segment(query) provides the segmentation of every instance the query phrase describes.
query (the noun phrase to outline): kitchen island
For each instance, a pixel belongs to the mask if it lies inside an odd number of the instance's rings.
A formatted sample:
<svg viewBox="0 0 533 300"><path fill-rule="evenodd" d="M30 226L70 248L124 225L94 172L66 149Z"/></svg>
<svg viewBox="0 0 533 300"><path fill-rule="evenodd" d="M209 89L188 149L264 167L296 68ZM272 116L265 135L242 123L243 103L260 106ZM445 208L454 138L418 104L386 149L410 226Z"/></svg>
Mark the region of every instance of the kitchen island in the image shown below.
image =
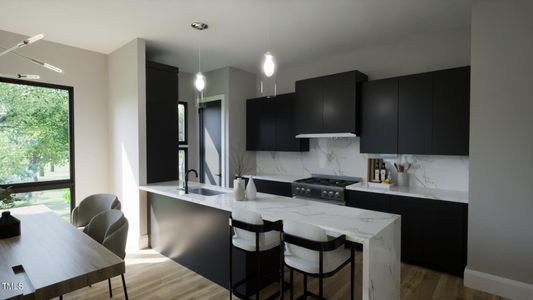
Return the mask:
<svg viewBox="0 0 533 300"><path fill-rule="evenodd" d="M150 243L153 248L196 272L221 285L228 287L227 277L229 272L228 260L229 234L228 219L232 210L237 207L257 212L266 220L272 221L281 220L292 220L316 225L325 229L328 235L334 237L345 234L346 240L363 245L363 299L387 300L400 298L400 259L401 223L400 216L348 207L259 193L255 201L235 201L231 189L191 183L190 188L202 188L223 192L223 194L208 196L190 193L186 194L177 188L177 182L162 182L139 187L148 194L149 225Z"/></svg>

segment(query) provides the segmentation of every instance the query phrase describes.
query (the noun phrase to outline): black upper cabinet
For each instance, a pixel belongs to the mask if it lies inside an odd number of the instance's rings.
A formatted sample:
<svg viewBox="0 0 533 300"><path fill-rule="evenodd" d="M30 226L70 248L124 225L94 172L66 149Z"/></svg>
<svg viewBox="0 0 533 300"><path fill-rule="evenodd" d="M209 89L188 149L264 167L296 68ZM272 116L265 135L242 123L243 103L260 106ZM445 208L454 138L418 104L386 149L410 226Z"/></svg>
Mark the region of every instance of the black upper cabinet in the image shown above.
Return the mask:
<svg viewBox="0 0 533 300"><path fill-rule="evenodd" d="M357 118L356 119L357 108L358 84L367 80L367 76L361 72L355 71L350 71L321 77L297 81L296 84L296 101L295 110L296 130L298 134L331 133L358 133Z"/></svg>
<svg viewBox="0 0 533 300"><path fill-rule="evenodd" d="M322 85L322 78L313 78L311 79L297 81L295 85L296 93L296 98L294 115L296 130L296 134L305 133L323 133L323 108Z"/></svg>
<svg viewBox="0 0 533 300"><path fill-rule="evenodd" d="M433 73L433 133L432 150L433 154L446 155L469 155L469 125L470 103L470 67L457 68L439 71Z"/></svg>
<svg viewBox="0 0 533 300"><path fill-rule="evenodd" d="M264 98L260 98L258 99L252 99L247 101L247 140L248 150L255 150L274 151L276 148L275 138L276 122L276 113L274 105L268 102L268 99Z"/></svg>
<svg viewBox="0 0 533 300"><path fill-rule="evenodd" d="M399 78L398 109L398 153L417 154L432 154L432 77L431 73L424 73Z"/></svg>
<svg viewBox="0 0 533 300"><path fill-rule="evenodd" d="M178 115L177 111L178 93L178 69L174 67L152 62L146 62L146 124L147 154L147 183L174 180L178 179L178 154L177 150L178 142Z"/></svg>
<svg viewBox="0 0 533 300"><path fill-rule="evenodd" d="M397 153L398 149L398 79L384 79L380 80L369 81L362 84L361 113L360 151L363 153Z"/></svg>
<svg viewBox="0 0 533 300"><path fill-rule="evenodd" d="M433 154L438 155L468 155L469 133L469 103L470 67L458 68L412 75L372 81L363 84L361 102L361 153Z"/></svg>
<svg viewBox="0 0 533 300"><path fill-rule="evenodd" d="M309 143L308 139L296 139L294 127L294 93L291 93L269 98L265 97L247 100L246 105L247 114L246 117L246 138L247 150L252 151L309 151Z"/></svg>

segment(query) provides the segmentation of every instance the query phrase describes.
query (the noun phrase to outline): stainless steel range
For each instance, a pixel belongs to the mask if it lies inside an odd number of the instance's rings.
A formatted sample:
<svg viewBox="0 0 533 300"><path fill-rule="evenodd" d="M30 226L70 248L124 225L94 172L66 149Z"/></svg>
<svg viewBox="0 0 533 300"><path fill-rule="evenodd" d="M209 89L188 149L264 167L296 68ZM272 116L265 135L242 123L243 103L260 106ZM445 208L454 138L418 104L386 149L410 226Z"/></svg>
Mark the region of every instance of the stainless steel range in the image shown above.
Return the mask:
<svg viewBox="0 0 533 300"><path fill-rule="evenodd" d="M294 197L302 198L306 198L310 200L318 200L324 202L329 202L337 204L344 204L344 197L345 187L349 185L354 184L361 181L361 178L353 177L336 176L326 175L318 175L312 174L312 177L298 180L292 182L292 193Z"/></svg>

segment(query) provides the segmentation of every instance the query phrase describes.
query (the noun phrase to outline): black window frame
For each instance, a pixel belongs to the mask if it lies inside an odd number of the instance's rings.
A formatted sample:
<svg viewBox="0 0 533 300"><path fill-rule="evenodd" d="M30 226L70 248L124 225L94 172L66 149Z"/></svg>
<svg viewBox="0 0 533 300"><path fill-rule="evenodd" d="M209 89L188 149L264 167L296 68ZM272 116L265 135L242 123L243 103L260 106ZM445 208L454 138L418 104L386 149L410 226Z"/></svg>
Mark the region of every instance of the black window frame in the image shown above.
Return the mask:
<svg viewBox="0 0 533 300"><path fill-rule="evenodd" d="M69 156L70 178L66 179L34 182L0 184L1 188L13 187L12 188L14 194L22 193L70 188L70 212L74 209L76 201L75 200L75 155L74 122L74 87L61 85L40 82L36 82L10 78L0 77L0 82L23 85L48 88L66 90L69 96L68 112L69 116Z"/></svg>
<svg viewBox="0 0 533 300"><path fill-rule="evenodd" d="M188 103L184 101L178 101L178 108L180 104L184 106L184 134L185 140L180 142L179 137L179 131L178 134L178 164L180 163L179 158L179 151L184 151L184 158L185 162L184 167L184 172L186 173L188 169ZM179 107L177 112L176 110L176 113L178 113L178 132L179 130L179 126L181 125L179 121ZM182 180L185 178L181 178L181 174L178 174L178 180Z"/></svg>
<svg viewBox="0 0 533 300"><path fill-rule="evenodd" d="M185 138L184 141L180 141L179 138L179 131L178 134L178 145L181 146L187 146L188 144L188 103L184 101L178 101L178 129L179 127L179 105L183 105L184 107L184 125L185 123L184 134Z"/></svg>

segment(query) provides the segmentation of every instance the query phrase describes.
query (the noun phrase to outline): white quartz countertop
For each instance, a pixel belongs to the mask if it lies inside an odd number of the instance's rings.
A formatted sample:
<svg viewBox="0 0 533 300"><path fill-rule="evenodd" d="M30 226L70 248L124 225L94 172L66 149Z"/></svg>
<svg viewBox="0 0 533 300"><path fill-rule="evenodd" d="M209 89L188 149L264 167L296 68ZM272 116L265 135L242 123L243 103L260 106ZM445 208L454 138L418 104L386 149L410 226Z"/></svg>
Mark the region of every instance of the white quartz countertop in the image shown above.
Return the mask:
<svg viewBox="0 0 533 300"><path fill-rule="evenodd" d="M347 190L388 194L411 197L431 199L435 200L439 200L462 203L469 203L468 192L464 191L443 190L439 189L416 187L405 187L393 186L389 189L385 189L370 187L367 182L361 182L346 187Z"/></svg>
<svg viewBox="0 0 533 300"><path fill-rule="evenodd" d="M258 174L256 175L244 175L243 177L249 178L249 177L253 176L254 179L258 179L274 181L280 182L291 183L294 181L310 177L311 176L299 175L301 176L295 175L290 175L270 174Z"/></svg>
<svg viewBox="0 0 533 300"><path fill-rule="evenodd" d="M316 225L325 229L328 235L335 236L345 234L347 239L355 242L362 243L376 236L383 230L400 218L399 215L378 212L300 199L279 196L261 193L257 193L257 199L253 201L235 201L232 189L195 183L189 183L190 188L201 187L225 192L224 194L212 196L205 196L191 193L187 194L177 188L177 182L163 182L141 186L140 190L166 196L177 199L228 211L232 211L235 207L246 209L260 213L264 219L272 221L279 220L293 220Z"/></svg>

